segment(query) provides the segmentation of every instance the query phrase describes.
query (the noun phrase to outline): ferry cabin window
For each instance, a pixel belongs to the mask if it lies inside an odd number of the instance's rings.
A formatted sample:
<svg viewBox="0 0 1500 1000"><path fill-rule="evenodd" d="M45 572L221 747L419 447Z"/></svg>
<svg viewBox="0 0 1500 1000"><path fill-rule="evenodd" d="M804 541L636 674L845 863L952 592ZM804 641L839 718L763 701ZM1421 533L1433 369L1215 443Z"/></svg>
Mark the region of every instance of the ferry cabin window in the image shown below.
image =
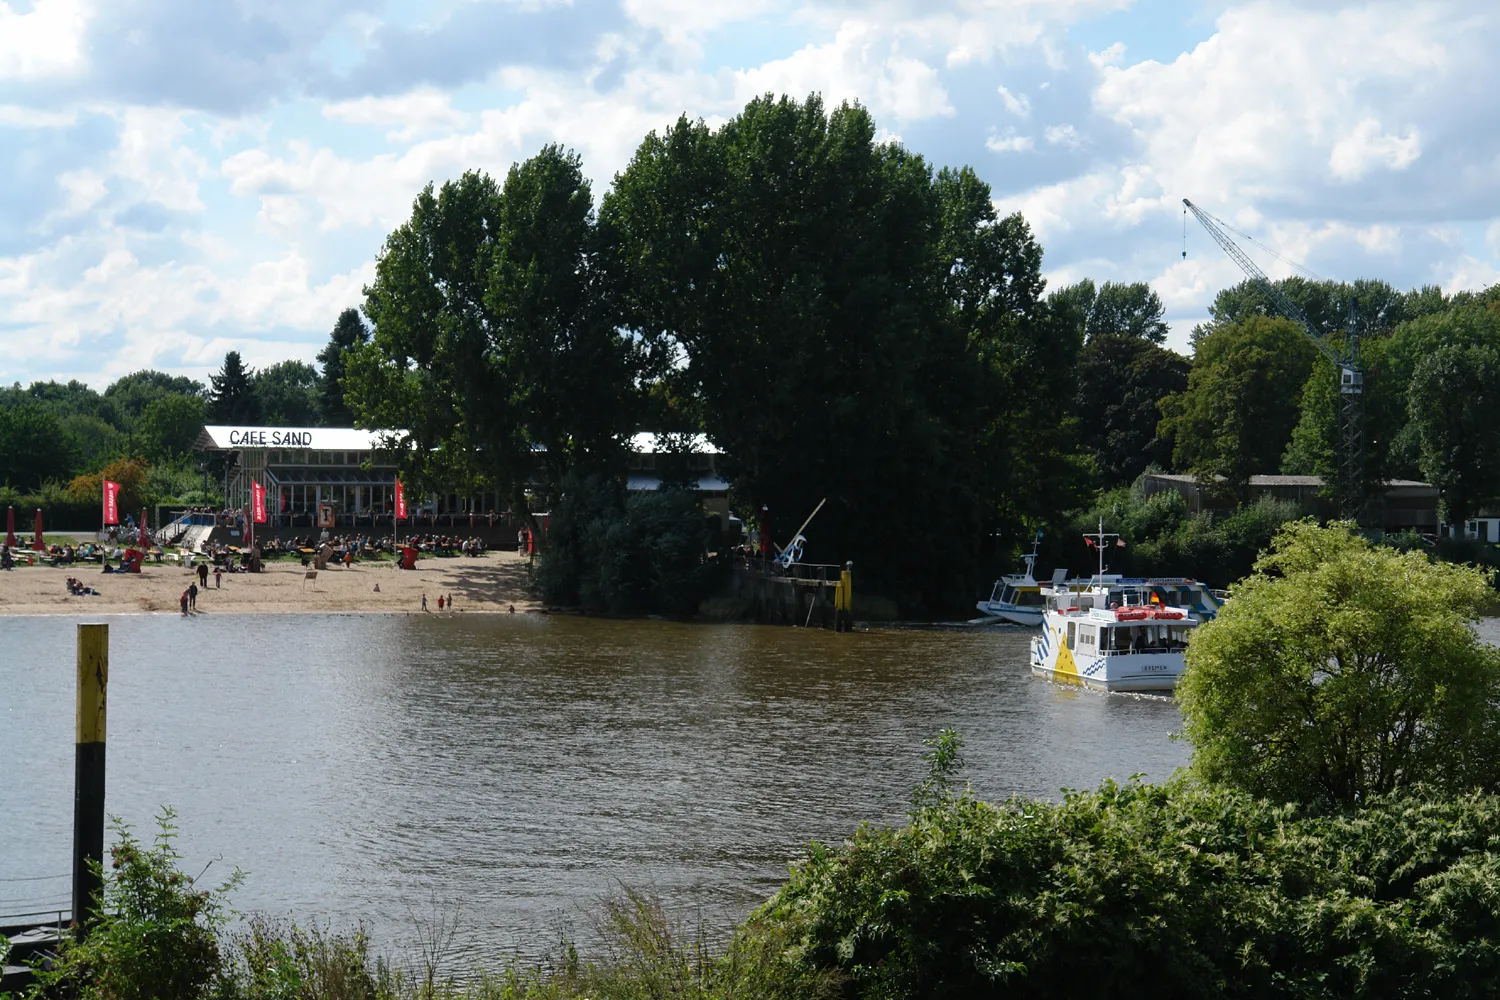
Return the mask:
<svg viewBox="0 0 1500 1000"><path fill-rule="evenodd" d="M1027 590L1021 590L1016 593L1015 603L1020 606L1040 607L1043 603L1042 596L1039 591Z"/></svg>
<svg viewBox="0 0 1500 1000"><path fill-rule="evenodd" d="M1067 636L1066 645L1071 650L1076 649L1076 634L1077 628L1076 623L1069 622L1067 628Z"/></svg>
<svg viewBox="0 0 1500 1000"><path fill-rule="evenodd" d="M1084 627L1079 629L1078 636L1080 646L1084 647L1086 650L1098 648L1098 632L1095 628L1089 627Z"/></svg>

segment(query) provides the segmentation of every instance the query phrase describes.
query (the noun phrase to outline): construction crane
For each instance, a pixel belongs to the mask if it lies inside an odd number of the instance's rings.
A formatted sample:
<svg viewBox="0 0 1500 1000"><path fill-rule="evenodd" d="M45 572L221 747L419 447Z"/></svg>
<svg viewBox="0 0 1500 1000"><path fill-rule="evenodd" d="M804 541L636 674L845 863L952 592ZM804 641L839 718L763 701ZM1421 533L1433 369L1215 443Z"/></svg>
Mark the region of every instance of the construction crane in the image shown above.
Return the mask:
<svg viewBox="0 0 1500 1000"><path fill-rule="evenodd" d="M1338 348L1313 328L1300 308L1272 282L1256 264L1225 232L1227 225L1184 198L1184 206L1261 291L1282 316L1297 323L1315 346L1333 365L1337 376L1340 399L1339 413L1336 500L1344 516L1363 521L1367 518L1366 499L1364 437L1364 382L1360 351L1360 340L1351 299L1349 320L1342 348Z"/></svg>

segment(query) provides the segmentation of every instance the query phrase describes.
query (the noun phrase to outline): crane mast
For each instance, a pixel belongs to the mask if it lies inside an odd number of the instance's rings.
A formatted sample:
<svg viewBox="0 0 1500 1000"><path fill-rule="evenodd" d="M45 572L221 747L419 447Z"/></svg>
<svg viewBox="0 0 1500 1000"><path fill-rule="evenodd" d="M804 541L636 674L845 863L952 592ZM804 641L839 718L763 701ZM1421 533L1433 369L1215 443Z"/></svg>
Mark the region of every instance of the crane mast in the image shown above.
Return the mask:
<svg viewBox="0 0 1500 1000"><path fill-rule="evenodd" d="M1338 349L1313 328L1302 311L1227 234L1215 218L1184 197L1183 204L1214 240L1254 283L1282 316L1298 324L1320 353L1333 364L1338 380L1339 398L1337 480L1334 491L1336 501L1343 515L1362 522L1368 518L1367 492L1365 480L1364 419L1364 383L1358 330L1355 324L1354 304L1351 299L1349 320L1342 350Z"/></svg>

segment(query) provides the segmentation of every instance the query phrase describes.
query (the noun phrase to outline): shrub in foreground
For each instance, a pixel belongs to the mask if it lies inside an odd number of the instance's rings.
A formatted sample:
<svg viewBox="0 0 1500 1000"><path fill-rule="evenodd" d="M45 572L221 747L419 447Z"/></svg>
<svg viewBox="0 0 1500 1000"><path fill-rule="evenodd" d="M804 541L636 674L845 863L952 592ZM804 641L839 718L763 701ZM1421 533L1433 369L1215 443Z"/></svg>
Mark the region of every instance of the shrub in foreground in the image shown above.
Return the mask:
<svg viewBox="0 0 1500 1000"><path fill-rule="evenodd" d="M1357 811L1337 812L1281 805L1179 779L1163 786L1107 782L1098 792L1074 792L1058 804L1017 799L995 805L952 793L922 806L901 829L863 828L842 848L815 848L783 889L752 917L741 934L771 933L786 942L785 958L800 969L835 970L845 978L847 995L862 997L1487 997L1500 987L1500 796L1441 798L1419 791L1374 799Z"/></svg>

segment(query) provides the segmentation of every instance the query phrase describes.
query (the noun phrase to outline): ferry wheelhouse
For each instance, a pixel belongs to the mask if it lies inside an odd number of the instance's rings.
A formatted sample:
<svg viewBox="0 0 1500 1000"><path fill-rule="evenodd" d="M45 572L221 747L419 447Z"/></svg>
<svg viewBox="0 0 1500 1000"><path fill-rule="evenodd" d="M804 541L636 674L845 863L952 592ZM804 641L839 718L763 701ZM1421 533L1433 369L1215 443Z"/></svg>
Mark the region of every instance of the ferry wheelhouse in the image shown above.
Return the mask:
<svg viewBox="0 0 1500 1000"><path fill-rule="evenodd" d="M1041 625L1046 608L1042 585L1034 578L1034 568L1042 535L1039 531L1033 542L1033 551L1023 556L1025 570L1021 573L1005 575L995 582L990 598L976 603L976 607L984 616L1002 619L1026 626Z"/></svg>
<svg viewBox="0 0 1500 1000"><path fill-rule="evenodd" d="M1031 641L1030 664L1033 673L1058 682L1117 692L1172 692L1185 667L1185 653L1192 629L1201 623L1188 607L1169 605L1145 588L1122 588L1105 579L1103 554L1107 541L1118 536L1103 533L1101 523L1099 532L1084 537L1094 540L1100 553L1099 572L1092 586L1080 589L1049 588L1041 633Z"/></svg>

